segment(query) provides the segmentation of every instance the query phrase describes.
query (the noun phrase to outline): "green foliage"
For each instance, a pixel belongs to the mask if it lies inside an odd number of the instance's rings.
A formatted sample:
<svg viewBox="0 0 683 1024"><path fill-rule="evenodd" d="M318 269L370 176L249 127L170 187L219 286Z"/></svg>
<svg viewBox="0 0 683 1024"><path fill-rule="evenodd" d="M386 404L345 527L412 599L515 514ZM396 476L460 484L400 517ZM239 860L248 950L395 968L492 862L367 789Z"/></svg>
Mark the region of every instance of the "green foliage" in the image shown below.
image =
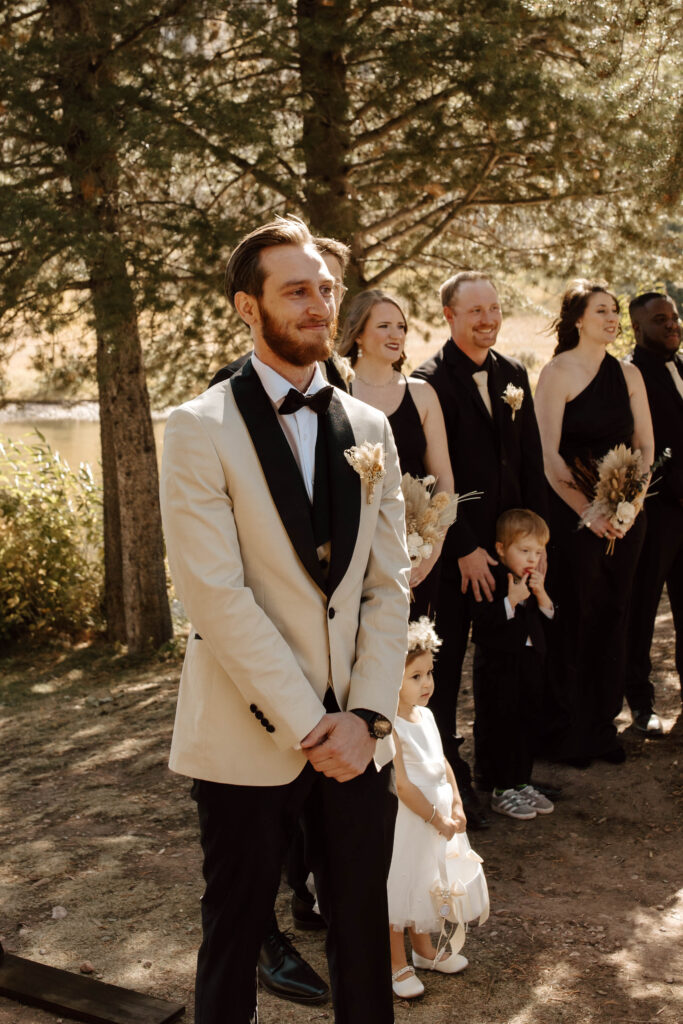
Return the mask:
<svg viewBox="0 0 683 1024"><path fill-rule="evenodd" d="M38 431L34 443L0 442L0 641L25 637L42 639L57 634L77 635L92 627L98 619L102 577L101 538L101 492L87 463L74 472L47 443Z"/></svg>
<svg viewBox="0 0 683 1024"><path fill-rule="evenodd" d="M338 236L352 246L351 291L367 286L399 287L428 315L436 310L436 285L450 273L475 265L504 279L523 271L562 279L580 272L613 280L679 275L683 103L676 53L681 21L668 0L648 0L626 5L616 0L493 0L485 4L468 0L357 0L218 3L214 0L34 0L16 0L14 14L0 15L0 94L3 98L0 198L0 345L26 323L37 337L64 329L87 336L92 320L87 267L96 235L92 225L104 208L116 221L116 234L133 284L150 389L158 407L179 401L205 384L211 371L249 342L247 334L221 296L221 268L236 239L276 213L298 213L320 234ZM89 91L64 88L64 71L85 52L90 63ZM55 31L55 10L70 7L80 12L81 26L65 44ZM52 377L69 386L88 365L60 352ZM74 173L75 134L90 159ZM79 134L63 109L65 94L77 116Z"/></svg>

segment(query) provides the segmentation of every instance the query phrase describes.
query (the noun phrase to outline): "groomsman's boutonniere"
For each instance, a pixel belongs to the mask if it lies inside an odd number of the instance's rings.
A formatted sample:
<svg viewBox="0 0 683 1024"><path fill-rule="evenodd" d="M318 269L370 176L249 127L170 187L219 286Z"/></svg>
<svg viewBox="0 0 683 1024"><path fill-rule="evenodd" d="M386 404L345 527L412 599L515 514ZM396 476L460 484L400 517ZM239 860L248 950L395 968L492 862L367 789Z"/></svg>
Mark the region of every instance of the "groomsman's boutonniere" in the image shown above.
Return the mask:
<svg viewBox="0 0 683 1024"><path fill-rule="evenodd" d="M334 351L331 358L333 364L337 370L341 378L347 386L355 379L355 372L352 367L350 359Z"/></svg>
<svg viewBox="0 0 683 1024"><path fill-rule="evenodd" d="M508 404L512 411L512 421L514 421L516 413L521 409L524 398L524 393L523 389L512 384L508 383L502 397L503 401Z"/></svg>
<svg viewBox="0 0 683 1024"><path fill-rule="evenodd" d="M385 476L385 455L382 443L372 444L366 440L360 445L349 448L344 453L346 460L366 484L367 488L367 504L372 502L375 487Z"/></svg>

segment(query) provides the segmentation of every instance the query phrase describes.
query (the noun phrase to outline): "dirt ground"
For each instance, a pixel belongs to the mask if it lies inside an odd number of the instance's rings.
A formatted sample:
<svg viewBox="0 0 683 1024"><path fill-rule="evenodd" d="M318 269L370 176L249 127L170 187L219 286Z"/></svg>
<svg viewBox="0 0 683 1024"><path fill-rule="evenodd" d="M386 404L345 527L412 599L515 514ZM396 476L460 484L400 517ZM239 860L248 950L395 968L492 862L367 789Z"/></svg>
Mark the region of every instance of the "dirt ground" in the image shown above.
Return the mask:
<svg viewBox="0 0 683 1024"><path fill-rule="evenodd" d="M31 959L76 972L88 961L103 980L188 1005L185 1020L191 1024L194 964L199 938L200 863L196 822L187 781L171 774L166 765L180 665L180 651L138 665L102 646L24 652L0 661L0 826L3 848L0 870L0 935L6 948ZM681 827L683 736L679 685L674 672L671 619L664 601L658 623L654 660L658 702L668 733L662 740L645 740L632 732L628 711L621 716L629 759L623 767L599 764L584 772L540 764L535 777L560 783L565 789L554 814L528 823L498 818L488 832L472 834L473 845L484 856L493 910L488 924L471 930L465 948L471 964L463 976L425 976L425 998L414 1004L396 1003L396 1021L427 1024L679 1024L683 1019L683 908ZM334 1019L330 1007L304 1008L262 995L262 1022L293 1024ZM57 1017L0 998L0 1024L46 1024ZM295 938L302 953L326 976L323 940L318 933L299 932ZM285 887L278 898L282 926L292 927ZM464 721L471 717L471 687L465 681Z"/></svg>

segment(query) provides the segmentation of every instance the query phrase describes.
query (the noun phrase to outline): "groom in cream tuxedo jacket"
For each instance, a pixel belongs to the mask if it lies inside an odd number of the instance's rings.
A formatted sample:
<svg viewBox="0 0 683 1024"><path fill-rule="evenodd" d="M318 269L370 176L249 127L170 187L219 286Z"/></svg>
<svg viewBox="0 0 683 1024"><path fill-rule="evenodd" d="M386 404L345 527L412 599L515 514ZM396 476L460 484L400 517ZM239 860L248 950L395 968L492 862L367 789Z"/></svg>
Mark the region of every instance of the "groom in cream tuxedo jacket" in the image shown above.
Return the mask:
<svg viewBox="0 0 683 1024"><path fill-rule="evenodd" d="M390 428L384 415L326 384L315 363L331 354L330 330L335 316L332 280L305 226L293 217L264 226L242 240L229 260L225 290L252 334L255 354L240 372L173 412L165 432L161 495L167 549L175 586L193 625L181 679L170 761L171 769L191 777L198 806L206 885L202 905L203 939L197 962L196 1024L248 1024L256 1019L256 962L279 884L282 861L292 827L303 816L307 859L313 868L321 910L328 924L327 948L336 1021L346 1024L390 1024L393 1016L385 882L391 848L395 802L391 797L392 723L405 660L409 570L398 462ZM366 441L379 446L385 473L373 491L343 454Z"/></svg>

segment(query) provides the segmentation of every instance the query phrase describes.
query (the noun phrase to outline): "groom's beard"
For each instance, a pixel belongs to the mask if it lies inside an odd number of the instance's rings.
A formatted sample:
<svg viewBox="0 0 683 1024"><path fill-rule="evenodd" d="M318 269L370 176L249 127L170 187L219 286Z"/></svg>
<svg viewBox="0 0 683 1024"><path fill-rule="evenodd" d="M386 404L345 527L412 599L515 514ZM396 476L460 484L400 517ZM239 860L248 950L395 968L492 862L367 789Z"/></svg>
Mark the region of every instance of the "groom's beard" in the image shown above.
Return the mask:
<svg viewBox="0 0 683 1024"><path fill-rule="evenodd" d="M284 361L295 366L302 367L328 359L334 350L334 339L337 329L336 319L332 322L310 318L301 321L301 328L312 323L327 327L327 336L323 338L300 340L296 326L292 328L270 316L260 301L258 305L261 321L261 328L263 339L271 350Z"/></svg>

